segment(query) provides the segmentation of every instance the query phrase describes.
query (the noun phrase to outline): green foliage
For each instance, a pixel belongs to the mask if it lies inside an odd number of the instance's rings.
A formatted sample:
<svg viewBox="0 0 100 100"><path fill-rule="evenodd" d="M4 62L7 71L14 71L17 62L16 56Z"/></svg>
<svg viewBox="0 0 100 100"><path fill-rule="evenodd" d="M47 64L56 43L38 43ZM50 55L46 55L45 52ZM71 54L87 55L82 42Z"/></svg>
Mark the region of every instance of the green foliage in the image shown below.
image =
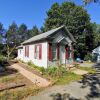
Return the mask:
<svg viewBox="0 0 100 100"><path fill-rule="evenodd" d="M44 27L41 29L47 31L54 28L58 27L62 25L65 25L73 35L77 42L77 44L75 46L75 50L84 58L85 53L92 50L94 46L93 40L94 42L93 32L93 28L90 22L90 17L86 10L81 6L78 6L71 2L63 2L61 5L57 3L54 3L48 11L47 14L47 18L45 20ZM74 55L77 56L77 53Z"/></svg>
<svg viewBox="0 0 100 100"><path fill-rule="evenodd" d="M52 85L57 84L66 84L72 81L78 80L82 78L82 76L77 75L73 73L67 71L66 68L62 67L63 66L55 67L49 67L46 69L42 67L34 66L36 65L32 64L31 60L29 63L28 61L28 65L35 69L36 70L40 71L41 73L42 71L42 75L47 78L51 80L52 81Z"/></svg>
<svg viewBox="0 0 100 100"><path fill-rule="evenodd" d="M86 56L85 54L84 60L86 61L90 61L88 60L92 61L92 56L89 52Z"/></svg>
<svg viewBox="0 0 100 100"><path fill-rule="evenodd" d="M61 77L68 72L66 70L64 67L50 67L46 69L46 74L52 77Z"/></svg>
<svg viewBox="0 0 100 100"><path fill-rule="evenodd" d="M77 75L71 72L67 72L66 74L59 78L54 78L53 81L54 79L54 84L59 85L68 84L73 81L77 81L81 79L83 77L79 75Z"/></svg>
<svg viewBox="0 0 100 100"><path fill-rule="evenodd" d="M37 27L38 26L33 26L33 27L30 31L30 35L33 36L40 34L40 32Z"/></svg>
<svg viewBox="0 0 100 100"><path fill-rule="evenodd" d="M15 57L17 52L16 49L16 47L20 45L21 43L30 38L34 36L39 34L39 31L37 27L35 26L31 29L29 31L26 25L24 24L22 24L18 27L16 23L14 21L9 27L6 33L5 39L6 41L6 51L8 59L11 57L9 56L14 56Z"/></svg>
<svg viewBox="0 0 100 100"><path fill-rule="evenodd" d="M4 57L1 53L0 55L0 65L3 66L7 63L7 61L6 57Z"/></svg>
<svg viewBox="0 0 100 100"><path fill-rule="evenodd" d="M68 72L66 70L65 68L60 66L61 67L49 67L46 69L43 67L39 67L35 65L30 61L29 63L28 61L28 65L35 69L36 70L40 72L44 75L52 77L61 77Z"/></svg>
<svg viewBox="0 0 100 100"><path fill-rule="evenodd" d="M96 73L96 69L95 69L91 67L86 66L82 67L83 66L78 66L76 67L82 70L88 71L88 73L92 74Z"/></svg>
<svg viewBox="0 0 100 100"><path fill-rule="evenodd" d="M18 40L18 44L21 45L19 44L26 40L30 38L27 27L25 24L21 24L18 29L18 34L17 32Z"/></svg>

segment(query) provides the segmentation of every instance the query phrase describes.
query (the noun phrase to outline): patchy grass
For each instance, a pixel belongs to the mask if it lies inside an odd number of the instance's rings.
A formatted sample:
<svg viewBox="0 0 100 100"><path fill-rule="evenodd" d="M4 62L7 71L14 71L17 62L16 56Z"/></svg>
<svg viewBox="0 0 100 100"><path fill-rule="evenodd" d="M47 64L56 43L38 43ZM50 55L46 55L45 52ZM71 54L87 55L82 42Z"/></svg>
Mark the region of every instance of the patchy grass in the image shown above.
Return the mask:
<svg viewBox="0 0 100 100"><path fill-rule="evenodd" d="M61 85L70 83L70 82L79 80L83 77L79 75L77 75L75 74L66 70L67 69L61 66L57 67L49 67L46 69L45 69L41 67L36 66L30 62L28 62L28 65L36 70L40 71L44 77L45 77L51 81L52 81L52 85Z"/></svg>
<svg viewBox="0 0 100 100"><path fill-rule="evenodd" d="M27 97L31 95L34 95L38 93L38 92L42 90L42 88L40 89L41 88L30 86L32 87L26 87L19 89L6 90L6 91L0 93L0 100L23 100Z"/></svg>
<svg viewBox="0 0 100 100"><path fill-rule="evenodd" d="M43 67L39 67L35 65L30 61L27 63L31 68L33 68L37 71L43 73L45 72L45 68Z"/></svg>
<svg viewBox="0 0 100 100"><path fill-rule="evenodd" d="M53 81L52 79L53 83L53 84L57 85L61 85L68 84L73 81L77 81L81 79L83 77L81 75L77 75L71 72L67 72L64 76L57 78L58 77L53 77Z"/></svg>
<svg viewBox="0 0 100 100"><path fill-rule="evenodd" d="M13 89L6 90L2 91L0 91L0 100L25 100L22 98L25 98L30 95L34 95L40 91L41 90L43 89L41 88L36 86L32 84L32 83L19 73L15 73L17 74L12 74L5 76L0 77L0 88L7 86L9 86L9 84L13 84L14 83L18 84L21 83L25 83L25 86L24 87L20 87Z"/></svg>
<svg viewBox="0 0 100 100"><path fill-rule="evenodd" d="M18 73L15 74L9 75L8 76L4 76L0 78L0 83L8 84L11 83L16 83L23 82L25 80L23 79L27 79L20 74Z"/></svg>
<svg viewBox="0 0 100 100"><path fill-rule="evenodd" d="M84 67L78 66L79 69L83 70L88 71L88 73L92 74L96 73L96 70L94 68L90 67Z"/></svg>

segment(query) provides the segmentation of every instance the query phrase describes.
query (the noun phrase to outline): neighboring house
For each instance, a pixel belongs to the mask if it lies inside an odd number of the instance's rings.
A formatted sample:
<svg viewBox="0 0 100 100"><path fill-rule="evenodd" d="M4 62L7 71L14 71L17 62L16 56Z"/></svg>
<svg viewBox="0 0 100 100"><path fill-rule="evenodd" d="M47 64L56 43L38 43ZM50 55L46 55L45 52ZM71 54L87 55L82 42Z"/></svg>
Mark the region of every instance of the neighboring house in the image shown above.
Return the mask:
<svg viewBox="0 0 100 100"><path fill-rule="evenodd" d="M92 54L94 58L94 61L100 62L100 46L96 48L92 51Z"/></svg>
<svg viewBox="0 0 100 100"><path fill-rule="evenodd" d="M40 66L42 66L46 68L49 66L53 66L69 63L73 61L73 55L74 57L73 50L73 43L75 43L76 42L73 36L72 35L65 26L61 26L61 27L54 29L53 29L49 31L33 37L23 42L21 46L18 47L18 59L20 59L24 61L25 62L27 62L32 61L35 65Z"/></svg>

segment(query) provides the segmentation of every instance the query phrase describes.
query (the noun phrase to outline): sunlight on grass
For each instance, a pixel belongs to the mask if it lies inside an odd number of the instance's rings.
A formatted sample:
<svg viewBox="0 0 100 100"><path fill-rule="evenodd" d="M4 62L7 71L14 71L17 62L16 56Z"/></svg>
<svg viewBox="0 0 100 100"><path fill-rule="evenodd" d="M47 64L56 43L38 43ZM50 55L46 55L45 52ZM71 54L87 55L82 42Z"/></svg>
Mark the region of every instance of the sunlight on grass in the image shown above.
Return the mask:
<svg viewBox="0 0 100 100"><path fill-rule="evenodd" d="M53 81L53 84L57 85L61 85L68 84L73 81L77 81L81 79L83 77L81 75L77 75L71 72L67 72L66 75L63 76L59 78L55 77L54 77L52 81Z"/></svg>
<svg viewBox="0 0 100 100"><path fill-rule="evenodd" d="M84 67L79 66L77 67L82 70L89 71L87 72L93 74L96 73L96 69L89 67Z"/></svg>
<svg viewBox="0 0 100 100"><path fill-rule="evenodd" d="M17 90L19 89L12 90L14 89L10 90L7 90L3 92L0 93L0 100L23 100L21 99L25 98L30 95L35 95L36 94L41 90L43 90L37 87L31 87L33 86L24 88Z"/></svg>
<svg viewBox="0 0 100 100"><path fill-rule="evenodd" d="M2 83L6 83L6 84L14 82L19 82L22 78L23 80L23 76L18 73L17 74L6 76L5 76L1 78L0 79L1 84Z"/></svg>

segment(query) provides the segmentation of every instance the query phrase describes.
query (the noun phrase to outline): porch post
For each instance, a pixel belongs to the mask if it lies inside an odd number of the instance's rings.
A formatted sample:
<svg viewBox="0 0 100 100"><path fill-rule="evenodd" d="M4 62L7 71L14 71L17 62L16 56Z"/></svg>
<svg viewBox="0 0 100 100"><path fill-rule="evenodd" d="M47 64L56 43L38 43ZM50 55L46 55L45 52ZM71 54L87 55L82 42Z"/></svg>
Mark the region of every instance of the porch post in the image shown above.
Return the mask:
<svg viewBox="0 0 100 100"><path fill-rule="evenodd" d="M71 61L72 64L73 60L73 48L71 43L70 42L69 47L70 52L69 57Z"/></svg>

